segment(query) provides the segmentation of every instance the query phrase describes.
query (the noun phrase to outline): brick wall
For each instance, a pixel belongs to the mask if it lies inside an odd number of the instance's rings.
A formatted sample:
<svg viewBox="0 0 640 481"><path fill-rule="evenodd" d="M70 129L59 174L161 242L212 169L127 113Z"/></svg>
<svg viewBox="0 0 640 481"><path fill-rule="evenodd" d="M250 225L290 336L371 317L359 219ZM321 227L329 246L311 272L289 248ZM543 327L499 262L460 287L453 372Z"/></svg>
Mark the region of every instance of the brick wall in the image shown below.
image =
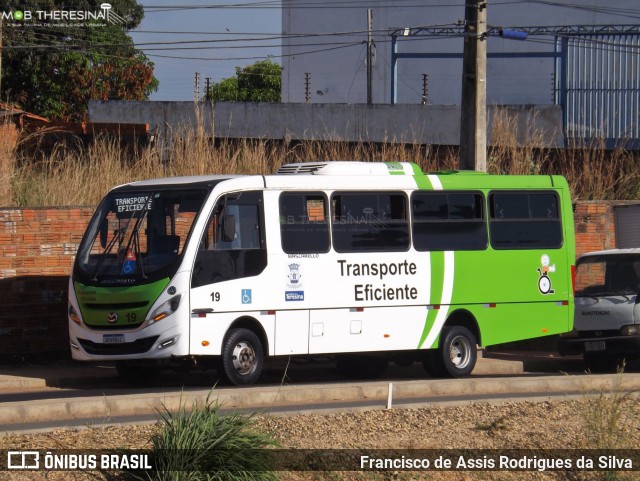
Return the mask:
<svg viewBox="0 0 640 481"><path fill-rule="evenodd" d="M47 208L0 209L0 296L2 308L0 312L0 361L15 361L65 358L69 356L66 313L68 277L77 247L93 211L93 207Z"/></svg>
<svg viewBox="0 0 640 481"><path fill-rule="evenodd" d="M68 277L76 250L86 226L93 212L93 207L71 207L67 208L46 208L0 209L0 297L2 308L0 312L0 361L13 361L69 358L67 334L66 305L67 299ZM578 255L585 252L615 247L615 235L613 215L613 206L622 202L579 202L575 209L575 224Z"/></svg>
<svg viewBox="0 0 640 481"><path fill-rule="evenodd" d="M580 202L575 205L574 214L577 256L589 252L606 249L615 248L615 228L614 221L613 206L621 204L621 202L590 201L592 202Z"/></svg>

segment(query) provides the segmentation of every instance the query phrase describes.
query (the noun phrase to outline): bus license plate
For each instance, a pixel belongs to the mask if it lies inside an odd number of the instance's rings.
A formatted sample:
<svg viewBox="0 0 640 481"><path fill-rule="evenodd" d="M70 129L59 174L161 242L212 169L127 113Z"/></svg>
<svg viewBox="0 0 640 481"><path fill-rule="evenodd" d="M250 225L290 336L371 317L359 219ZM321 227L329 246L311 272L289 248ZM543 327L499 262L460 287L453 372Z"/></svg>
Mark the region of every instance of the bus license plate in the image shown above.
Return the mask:
<svg viewBox="0 0 640 481"><path fill-rule="evenodd" d="M585 342L585 351L604 351L605 349L605 341L589 341Z"/></svg>
<svg viewBox="0 0 640 481"><path fill-rule="evenodd" d="M104 334L103 337L103 343L106 344L120 344L125 342L124 335L122 334Z"/></svg>

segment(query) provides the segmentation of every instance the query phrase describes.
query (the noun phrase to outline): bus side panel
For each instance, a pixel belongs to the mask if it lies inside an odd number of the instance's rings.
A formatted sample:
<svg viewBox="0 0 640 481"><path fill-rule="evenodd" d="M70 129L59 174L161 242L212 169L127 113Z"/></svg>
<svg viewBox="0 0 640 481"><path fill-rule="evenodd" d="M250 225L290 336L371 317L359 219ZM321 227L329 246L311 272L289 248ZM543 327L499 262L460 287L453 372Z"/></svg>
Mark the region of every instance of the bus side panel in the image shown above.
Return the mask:
<svg viewBox="0 0 640 481"><path fill-rule="evenodd" d="M476 318L479 323L483 346L543 336L555 333L566 332L569 327L572 314L569 300L571 296L571 266L567 261L565 249L543 249L539 250L508 250L477 252L457 252L453 297L452 303L456 305L474 303L477 307L472 311L478 313Z"/></svg>
<svg viewBox="0 0 640 481"><path fill-rule="evenodd" d="M222 349L223 340L233 322L242 317L254 319L260 323L267 335L267 341L271 350L273 345L273 339L270 334L274 329L274 320L275 316L263 311L246 311L241 313L235 312L208 313L203 316L196 314L191 314L191 323L190 350L192 355L201 355L220 356ZM264 346L266 355L267 346ZM272 351L267 354L273 354Z"/></svg>
<svg viewBox="0 0 640 481"><path fill-rule="evenodd" d="M366 307L361 310L355 308L337 309L324 309L312 310L310 314L310 325L309 350L310 354L329 353L406 350L416 349L416 336L422 329L426 315L426 306L399 306L397 307Z"/></svg>
<svg viewBox="0 0 640 481"><path fill-rule="evenodd" d="M274 349L275 355L286 355L305 354L309 353L309 310L278 310L275 317L275 322Z"/></svg>

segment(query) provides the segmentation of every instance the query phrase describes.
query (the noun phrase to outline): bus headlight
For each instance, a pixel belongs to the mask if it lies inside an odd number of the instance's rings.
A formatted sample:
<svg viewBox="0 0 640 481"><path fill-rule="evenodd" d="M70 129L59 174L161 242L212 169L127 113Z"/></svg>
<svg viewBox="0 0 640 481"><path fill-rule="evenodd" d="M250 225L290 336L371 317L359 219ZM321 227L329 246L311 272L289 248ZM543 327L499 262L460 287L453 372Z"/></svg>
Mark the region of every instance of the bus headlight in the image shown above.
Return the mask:
<svg viewBox="0 0 640 481"><path fill-rule="evenodd" d="M181 299L181 295L177 295L168 300L161 305L157 308L150 314L148 318L149 324L152 324L165 318L172 314L178 309Z"/></svg>
<svg viewBox="0 0 640 481"><path fill-rule="evenodd" d="M636 324L632 324L634 325L627 325L622 327L621 330L621 335L626 336L636 336L640 335L640 325Z"/></svg>
<svg viewBox="0 0 640 481"><path fill-rule="evenodd" d="M83 324L82 323L81 319L74 307L70 304L69 303L68 312L68 318L79 325Z"/></svg>

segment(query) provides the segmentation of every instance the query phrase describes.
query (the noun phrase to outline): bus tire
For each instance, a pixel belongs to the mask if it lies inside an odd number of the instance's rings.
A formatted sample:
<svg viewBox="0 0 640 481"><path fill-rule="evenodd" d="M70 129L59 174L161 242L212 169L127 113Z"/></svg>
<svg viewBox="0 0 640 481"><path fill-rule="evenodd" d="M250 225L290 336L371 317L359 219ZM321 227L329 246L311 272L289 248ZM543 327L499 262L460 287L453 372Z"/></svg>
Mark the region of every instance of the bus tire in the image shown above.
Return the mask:
<svg viewBox="0 0 640 481"><path fill-rule="evenodd" d="M429 377L436 378L443 377L443 374L440 368L439 364L437 360L438 352L437 350L430 349L423 352L422 362L423 368Z"/></svg>
<svg viewBox="0 0 640 481"><path fill-rule="evenodd" d="M262 345L257 335L251 330L244 328L238 328L230 330L226 337L222 350L221 367L221 375L226 382L235 385L250 385L256 382L261 374L264 363L264 354Z"/></svg>
<svg viewBox="0 0 640 481"><path fill-rule="evenodd" d="M439 348L435 351L434 362L435 367L440 376L455 378L467 376L472 372L475 366L477 358L477 353L476 340L473 334L466 328L462 326L452 326L441 329Z"/></svg>

